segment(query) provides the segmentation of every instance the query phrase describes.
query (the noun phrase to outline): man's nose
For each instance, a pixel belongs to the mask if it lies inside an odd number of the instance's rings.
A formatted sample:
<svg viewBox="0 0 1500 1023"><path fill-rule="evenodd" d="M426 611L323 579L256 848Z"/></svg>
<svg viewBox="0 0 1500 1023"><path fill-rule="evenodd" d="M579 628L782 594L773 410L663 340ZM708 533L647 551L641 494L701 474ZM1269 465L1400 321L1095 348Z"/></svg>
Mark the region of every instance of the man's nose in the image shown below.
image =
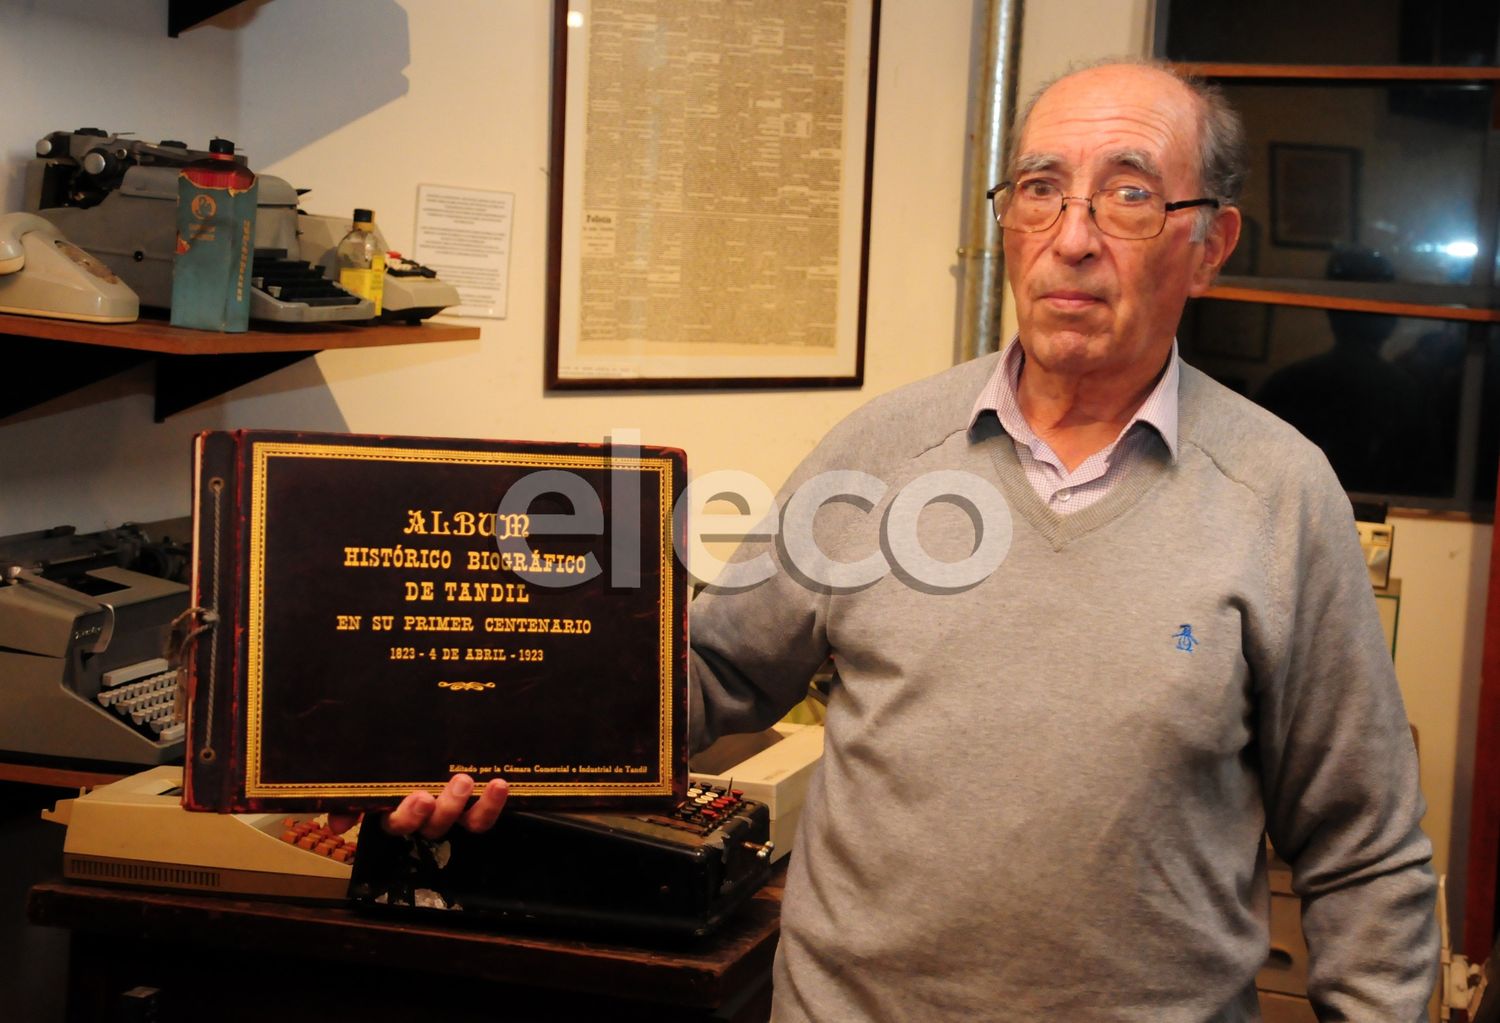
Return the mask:
<svg viewBox="0 0 1500 1023"><path fill-rule="evenodd" d="M1097 251L1099 232L1090 209L1090 201L1087 197L1065 196L1057 227L1054 246L1063 258L1071 260L1081 259Z"/></svg>

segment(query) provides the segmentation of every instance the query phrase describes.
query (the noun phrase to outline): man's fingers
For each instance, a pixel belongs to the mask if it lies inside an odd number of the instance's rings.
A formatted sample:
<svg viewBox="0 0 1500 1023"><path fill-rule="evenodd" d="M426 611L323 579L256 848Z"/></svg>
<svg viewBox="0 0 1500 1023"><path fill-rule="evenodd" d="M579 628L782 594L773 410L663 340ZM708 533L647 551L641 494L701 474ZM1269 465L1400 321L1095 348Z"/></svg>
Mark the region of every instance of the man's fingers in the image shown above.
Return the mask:
<svg viewBox="0 0 1500 1023"><path fill-rule="evenodd" d="M508 785L503 779L495 778L488 782L471 808L464 814L462 825L471 832L479 833L489 830L495 823L508 797Z"/></svg>
<svg viewBox="0 0 1500 1023"><path fill-rule="evenodd" d="M418 830L423 837L436 840L446 834L462 813L473 788L473 779L465 774L455 774L436 798L431 814Z"/></svg>
<svg viewBox="0 0 1500 1023"><path fill-rule="evenodd" d="M475 833L489 830L494 824L508 797L508 785L503 779L492 779L479 794L473 805L465 812L465 807L474 791L474 782L467 774L453 776L437 797L423 790L411 792L397 807L384 817L381 824L384 831L395 836L407 836L417 833L431 840L441 839L456 822Z"/></svg>
<svg viewBox="0 0 1500 1023"><path fill-rule="evenodd" d="M417 831L432 815L436 802L435 797L425 791L414 791L406 796L396 809L387 814L382 822L382 827L387 833L397 836L407 836Z"/></svg>

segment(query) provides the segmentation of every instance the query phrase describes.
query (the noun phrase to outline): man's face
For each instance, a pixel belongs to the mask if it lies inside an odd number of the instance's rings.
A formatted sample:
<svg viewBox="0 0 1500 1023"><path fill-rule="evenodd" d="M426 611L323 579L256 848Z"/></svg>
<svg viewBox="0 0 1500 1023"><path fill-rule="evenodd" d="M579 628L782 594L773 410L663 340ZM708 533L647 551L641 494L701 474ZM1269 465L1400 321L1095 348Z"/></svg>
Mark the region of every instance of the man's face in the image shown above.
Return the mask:
<svg viewBox="0 0 1500 1023"><path fill-rule="evenodd" d="M1004 231L1006 266L1016 303L1022 344L1028 358L1052 373L1074 376L1155 373L1164 362L1187 298L1206 290L1238 236L1239 212L1226 208L1202 242L1191 241L1196 211L1171 212L1162 234L1149 240L1122 240L1102 234L1088 215L1086 203L1074 199L1051 230L1033 233ZM1132 184L1160 194L1169 202L1202 196L1198 170L1197 100L1167 73L1144 67L1119 66L1089 69L1058 81L1034 105L1014 162L1018 181L1041 177L1069 196L1088 196L1100 189Z"/></svg>

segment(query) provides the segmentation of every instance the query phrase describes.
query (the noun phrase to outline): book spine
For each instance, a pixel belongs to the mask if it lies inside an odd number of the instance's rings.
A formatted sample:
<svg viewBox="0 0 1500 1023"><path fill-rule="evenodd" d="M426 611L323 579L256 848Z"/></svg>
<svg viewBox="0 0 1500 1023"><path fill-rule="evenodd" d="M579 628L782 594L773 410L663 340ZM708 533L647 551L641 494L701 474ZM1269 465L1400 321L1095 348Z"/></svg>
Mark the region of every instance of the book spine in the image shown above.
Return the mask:
<svg viewBox="0 0 1500 1023"><path fill-rule="evenodd" d="M243 810L241 743L235 720L240 698L237 685L243 582L239 577L242 509L242 478L238 465L242 440L238 433L214 432L201 434L196 440L194 466L194 562L193 597L203 628L190 652L189 715L185 759L183 806L193 810L235 812Z"/></svg>
<svg viewBox="0 0 1500 1023"><path fill-rule="evenodd" d="M690 585L685 557L674 556L670 561L673 580L671 613L678 624L673 640L672 743L677 752L672 781L674 801L680 801L686 797L689 781L688 761L692 753L687 734L688 712L690 641L689 623ZM679 449L663 449L660 454L671 461L674 472L671 497L673 509L683 507L683 496L687 486L688 475L685 452ZM674 551L686 551L685 521L673 519L671 536Z"/></svg>

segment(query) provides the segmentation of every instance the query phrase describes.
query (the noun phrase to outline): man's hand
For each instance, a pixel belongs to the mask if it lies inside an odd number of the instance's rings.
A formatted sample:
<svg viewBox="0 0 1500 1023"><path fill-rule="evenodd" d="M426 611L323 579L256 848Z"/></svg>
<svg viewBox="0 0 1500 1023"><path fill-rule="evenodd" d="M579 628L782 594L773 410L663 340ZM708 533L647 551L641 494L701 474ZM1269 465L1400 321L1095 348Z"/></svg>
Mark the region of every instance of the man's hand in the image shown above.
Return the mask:
<svg viewBox="0 0 1500 1023"><path fill-rule="evenodd" d="M407 795L397 807L381 818L380 825L388 834L406 836L416 833L431 840L442 838L456 822L467 830L477 833L489 830L495 823L508 797L508 784L502 779L496 778L488 782L473 805L464 810L474 786L472 778L465 774L455 774L436 797L424 790L415 791ZM330 829L340 834L352 827L356 817L352 815L330 814Z"/></svg>
<svg viewBox="0 0 1500 1023"><path fill-rule="evenodd" d="M455 774L436 797L425 791L412 791L381 823L387 833L402 836L418 833L428 839L440 839L456 823L474 833L487 831L493 826L508 796L508 785L503 779L493 779L484 787L474 805L464 810L475 785L467 774Z"/></svg>

